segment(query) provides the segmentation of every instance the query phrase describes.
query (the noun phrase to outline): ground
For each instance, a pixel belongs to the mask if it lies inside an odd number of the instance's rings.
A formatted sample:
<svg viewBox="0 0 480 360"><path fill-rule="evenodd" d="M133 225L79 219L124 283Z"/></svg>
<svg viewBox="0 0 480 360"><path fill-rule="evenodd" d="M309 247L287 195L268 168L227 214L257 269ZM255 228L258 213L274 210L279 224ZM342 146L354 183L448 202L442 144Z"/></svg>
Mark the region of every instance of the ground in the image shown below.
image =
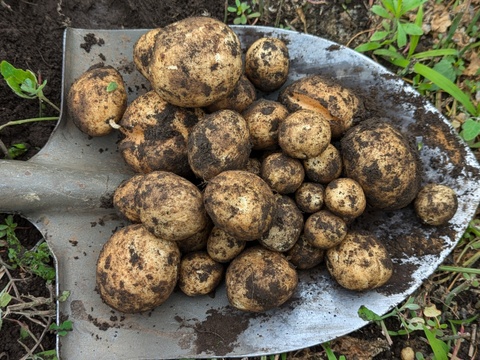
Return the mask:
<svg viewBox="0 0 480 360"><path fill-rule="evenodd" d="M5 0L0 2L0 60L7 60L18 68L29 69L48 81L44 93L53 103L60 104L61 99L63 30L68 27L99 29L138 28L149 28L160 27L192 15L208 15L232 23L235 17L226 13L226 0L172 0L163 2L152 0L133 1L89 0L37 0L23 1ZM350 46L354 46L364 40L365 31L372 27L368 1L354 0L317 1L311 0L264 0L266 11L256 24L287 27L312 34ZM372 324L331 345L340 354L347 354L347 358L399 359L401 350L408 345L418 350L426 349L423 354L429 353L424 340L418 336L406 337L395 337L393 345L389 347L377 324ZM8 127L1 131L0 138L7 147L20 143L26 144L29 150L18 159L26 160L35 154L47 141L55 125L53 121L48 121ZM0 125L12 120L37 117L39 109L36 101L21 99L11 92L4 81L0 81ZM18 341L21 321L5 321L0 331L0 359L19 359L26 353L25 348ZM20 292L34 296L47 298L51 296L50 290L40 278L28 276L16 283ZM16 214L15 218L20 230L18 235L26 248L34 246L42 238L32 225ZM43 337L37 351L51 349L55 347L55 335L34 324L29 324L31 332L38 338ZM325 351L319 346L288 355L294 358L325 358ZM475 293L466 293L473 298L464 298L459 306L469 312L475 312L473 307ZM11 270L11 277L20 278L26 275L18 270ZM0 291L4 288L8 279L0 273ZM46 116L57 116L54 110L46 108L42 113ZM23 341L27 348L32 346L32 339ZM468 359L467 348L461 358ZM0 214L2 224L6 214ZM0 247L0 254L5 262L5 258ZM425 288L432 285L427 281Z"/></svg>

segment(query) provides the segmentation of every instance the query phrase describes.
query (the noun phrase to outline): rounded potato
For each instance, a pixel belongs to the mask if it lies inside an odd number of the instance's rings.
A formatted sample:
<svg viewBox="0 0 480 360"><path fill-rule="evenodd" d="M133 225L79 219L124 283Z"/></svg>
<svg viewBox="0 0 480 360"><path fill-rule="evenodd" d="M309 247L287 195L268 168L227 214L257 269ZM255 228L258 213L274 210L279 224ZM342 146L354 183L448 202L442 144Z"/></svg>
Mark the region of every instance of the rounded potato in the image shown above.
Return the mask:
<svg viewBox="0 0 480 360"><path fill-rule="evenodd" d="M184 254L195 251L205 250L207 246L207 242L210 234L213 228L213 223L207 215L207 224L203 230L197 232L191 236L187 238L176 242L182 254Z"/></svg>
<svg viewBox="0 0 480 360"><path fill-rule="evenodd" d="M363 189L357 181L349 178L339 178L330 182L325 188L324 199L326 207L333 213L343 218L348 222L356 218L362 214L366 208L366 198Z"/></svg>
<svg viewBox="0 0 480 360"><path fill-rule="evenodd" d="M189 296L205 295L213 292L222 280L224 271L223 265L215 261L204 251L200 251L196 252L190 252L181 259L180 266L178 284L182 292Z"/></svg>
<svg viewBox="0 0 480 360"><path fill-rule="evenodd" d="M155 44L149 67L149 79L154 90L163 98L170 103L184 107L205 107L220 99L225 97L233 91L243 72L243 67L241 45L239 39L230 27L218 20L207 17L190 17L163 27L161 32L155 37Z"/></svg>
<svg viewBox="0 0 480 360"><path fill-rule="evenodd" d="M358 230L348 232L344 240L338 246L331 248L326 251L326 263L328 271L337 282L344 288L357 291L361 291L370 290L384 285L390 278L393 272L393 265L390 257L387 251L381 242L377 239L373 233Z"/></svg>
<svg viewBox="0 0 480 360"><path fill-rule="evenodd" d="M102 299L109 306L123 313L137 313L151 310L166 301L176 286L179 272L180 252L176 243L153 236L142 224L134 224L122 228L114 233L104 245L98 257L96 268L96 285Z"/></svg>
<svg viewBox="0 0 480 360"><path fill-rule="evenodd" d="M226 271L225 277L227 296L230 304L234 307L240 310L252 312L261 312L278 307L285 303L293 294L298 283L298 276L296 270L281 253L272 251L259 246L248 248L231 262Z"/></svg>
<svg viewBox="0 0 480 360"><path fill-rule="evenodd" d="M304 231L305 238L312 246L322 249L329 249L341 243L344 239L348 230L346 222L341 218L326 210L322 210L310 215L305 222Z"/></svg>
<svg viewBox="0 0 480 360"><path fill-rule="evenodd" d="M137 174L122 182L116 189L113 196L113 204L114 208L118 210L124 217L133 222L138 223L140 222L140 218L135 203L135 194L137 190L138 186L140 182L143 178L143 174Z"/></svg>
<svg viewBox="0 0 480 360"><path fill-rule="evenodd" d="M232 110L241 113L256 100L256 91L254 86L248 79L245 75L242 75L240 79L235 87L232 92L227 95L227 96L216 101L207 107L207 112L214 112L220 110Z"/></svg>
<svg viewBox="0 0 480 360"><path fill-rule="evenodd" d="M149 66L155 44L155 37L161 32L162 28L156 28L152 29L141 35L134 45L133 52L133 60L136 67L139 72L147 79L149 78Z"/></svg>
<svg viewBox="0 0 480 360"><path fill-rule="evenodd" d="M302 233L297 241L294 245L286 254L286 255L289 260L297 269L301 270L305 270L313 268L320 264L324 261L325 250L315 247L307 241L304 234Z"/></svg>
<svg viewBox="0 0 480 360"><path fill-rule="evenodd" d="M90 136L95 137L103 136L107 135L113 131L112 123L118 123L122 117L127 105L127 95L125 85L121 75L113 66L99 66L91 68L85 72L73 83L68 92L67 101L68 112L75 125L83 132Z"/></svg>
<svg viewBox="0 0 480 360"><path fill-rule="evenodd" d="M207 251L211 258L218 262L223 263L233 260L236 256L242 252L246 245L246 241L240 240L221 229L217 227L214 227L211 232L208 238L207 243Z"/></svg>
<svg viewBox="0 0 480 360"><path fill-rule="evenodd" d="M261 167L261 176L273 190L281 194L294 193L300 186L304 180L305 174L303 166L300 160L288 156L282 153L272 153L264 158Z"/></svg>
<svg viewBox="0 0 480 360"><path fill-rule="evenodd" d="M458 206L458 201L456 193L451 187L440 184L430 183L421 188L414 201L414 208L417 215L425 224L437 226L446 224L456 213Z"/></svg>
<svg viewBox="0 0 480 360"><path fill-rule="evenodd" d="M303 182L300 187L296 190L295 195L295 201L298 207L302 212L307 213L314 213L318 211L323 207L324 201L324 186L318 183L312 182Z"/></svg>
<svg viewBox="0 0 480 360"><path fill-rule="evenodd" d="M324 151L317 156L308 158L303 160L303 164L307 178L314 182L317 182L323 184L327 184L340 176L343 168L341 155L338 149L334 145L330 143Z"/></svg>

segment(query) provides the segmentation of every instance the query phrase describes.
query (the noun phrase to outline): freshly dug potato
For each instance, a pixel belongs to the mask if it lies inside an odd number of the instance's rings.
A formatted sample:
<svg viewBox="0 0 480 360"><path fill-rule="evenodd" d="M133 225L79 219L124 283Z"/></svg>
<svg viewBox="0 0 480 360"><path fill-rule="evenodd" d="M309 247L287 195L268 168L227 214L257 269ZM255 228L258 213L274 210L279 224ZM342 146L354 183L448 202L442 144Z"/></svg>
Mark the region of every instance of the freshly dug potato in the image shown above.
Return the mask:
<svg viewBox="0 0 480 360"><path fill-rule="evenodd" d="M211 232L208 238L207 243L207 251L211 258L216 261L221 263L225 263L231 261L238 255L242 252L246 245L246 241L240 240L221 229L217 227L214 227Z"/></svg>
<svg viewBox="0 0 480 360"><path fill-rule="evenodd" d="M182 254L186 254L187 253L196 251L205 250L207 246L207 242L211 232L213 228L213 223L207 215L207 224L204 229L185 239L177 241L176 242Z"/></svg>
<svg viewBox="0 0 480 360"><path fill-rule="evenodd" d="M244 170L245 170L259 176L261 175L261 162L258 158L254 158L250 157Z"/></svg>
<svg viewBox="0 0 480 360"><path fill-rule="evenodd" d="M90 136L95 137L103 136L107 135L113 131L112 123L118 123L120 120L127 106L127 95L125 85L121 75L113 66L100 66L91 68L81 75L71 86L67 98L67 102L68 112L75 125L83 132Z"/></svg>
<svg viewBox="0 0 480 360"><path fill-rule="evenodd" d="M256 90L254 86L248 79L245 75L242 75L240 79L235 87L232 92L225 97L216 101L207 107L207 112L213 112L226 109L235 111L241 113L256 100Z"/></svg>
<svg viewBox="0 0 480 360"><path fill-rule="evenodd" d="M246 171L238 170L230 170L221 173L210 180L207 184L204 191L204 202L206 211L216 226L239 239L247 241L257 239L270 228L275 214L275 198L273 193L267 183L258 176Z"/></svg>
<svg viewBox="0 0 480 360"><path fill-rule="evenodd" d="M326 251L326 263L328 271L337 282L343 287L347 289L359 291L370 290L384 285L390 278L393 272L393 265L390 257L386 249L373 233L366 231L357 230L348 232L345 238L338 246L331 248Z"/></svg>
<svg viewBox="0 0 480 360"><path fill-rule="evenodd" d="M348 230L346 222L342 218L335 215L327 210L322 210L310 215L305 222L304 231L305 238L312 246L322 249L328 249L338 245L344 240Z"/></svg>
<svg viewBox="0 0 480 360"><path fill-rule="evenodd" d="M295 193L295 201L298 207L302 212L307 213L314 213L318 211L323 207L324 201L324 186L318 183L312 182L303 182L300 186Z"/></svg>
<svg viewBox="0 0 480 360"><path fill-rule="evenodd" d="M337 80L318 75L311 75L300 79L287 86L279 95L279 101L286 106L291 113L301 109L314 111L319 113L330 122L332 135L333 138L338 138L353 125L353 121L356 115L361 112L361 104L359 98L350 90L338 84Z"/></svg>
<svg viewBox="0 0 480 360"><path fill-rule="evenodd" d="M287 79L290 65L289 53L286 44L281 40L277 38L265 37L257 40L248 48L245 57L245 74L255 86L257 88L265 92L271 92L281 87Z"/></svg>
<svg viewBox="0 0 480 360"><path fill-rule="evenodd" d="M259 99L252 103L242 114L247 123L253 150L262 150L276 147L278 144L278 129L279 125L289 114L285 106L276 101L265 99Z"/></svg>
<svg viewBox="0 0 480 360"><path fill-rule="evenodd" d="M329 144L325 150L320 155L303 160L303 165L307 176L311 181L323 184L327 184L340 176L343 168L341 155L337 148L333 144Z"/></svg>
<svg viewBox="0 0 480 360"><path fill-rule="evenodd" d="M140 219L147 229L160 238L172 241L183 240L204 229L208 223L207 217L203 203L202 193L194 184L182 177L170 172L160 171L156 171L145 175L139 184L135 197L135 204L138 209Z"/></svg>
<svg viewBox="0 0 480 360"><path fill-rule="evenodd" d="M224 272L224 268L223 265L215 261L204 251L199 251L197 252L191 252L187 254L181 259L178 283L182 292L189 296L205 295L213 292L222 280Z"/></svg>
<svg viewBox="0 0 480 360"><path fill-rule="evenodd" d="M325 195L324 199L326 207L333 213L341 217L349 222L362 214L367 206L366 198L363 189L357 181L349 178L339 178L330 182L325 188Z"/></svg>
<svg viewBox="0 0 480 360"><path fill-rule="evenodd" d="M303 270L311 269L320 264L324 261L325 250L315 247L309 243L306 239L304 234L302 233L299 238L295 244L286 254L287 258L296 268L296 269Z"/></svg>
<svg viewBox="0 0 480 360"><path fill-rule="evenodd" d="M220 99L224 98L233 91L243 72L242 54L240 40L233 30L221 21L207 17L191 17L165 26L155 38L155 44L149 67L149 79L154 90L168 102L181 107L205 107Z"/></svg>
<svg viewBox="0 0 480 360"><path fill-rule="evenodd" d="M261 170L261 176L273 190L281 194L286 194L293 193L297 190L304 180L305 174L303 166L300 160L293 158L282 153L273 153L267 156L266 156L262 163Z"/></svg>
<svg viewBox="0 0 480 360"><path fill-rule="evenodd" d="M226 271L225 277L227 296L230 304L234 307L240 310L252 312L261 312L278 307L285 303L293 294L298 283L298 275L294 268L281 253L269 250L259 246L255 246L244 251L231 262Z"/></svg>
<svg viewBox="0 0 480 360"><path fill-rule="evenodd" d="M194 126L188 138L187 146L188 162L195 175L200 178L205 180L209 180L223 171L241 169L245 168L250 155L251 147L247 125L245 121L241 115L231 110L221 110L214 113L207 115Z"/></svg>
<svg viewBox="0 0 480 360"><path fill-rule="evenodd" d="M132 222L139 223L140 219L138 211L135 204L135 196L138 186L140 182L143 178L143 174L137 174L122 182L116 189L113 196L113 204L114 208L118 210L123 216Z"/></svg>
<svg viewBox="0 0 480 360"><path fill-rule="evenodd" d="M139 72L147 79L149 78L149 66L155 44L155 37L161 32L162 28L154 28L141 35L134 45L133 52L133 60L136 67Z"/></svg>
<svg viewBox="0 0 480 360"><path fill-rule="evenodd" d="M170 171L182 176L186 176L192 172L188 163L187 146L187 139L193 127L198 121L198 117L194 112L169 104L153 91L149 91L135 99L127 108L120 122L120 130L124 135L118 146L120 152L124 160L135 172L144 173L149 173L156 170Z"/></svg>
<svg viewBox="0 0 480 360"><path fill-rule="evenodd" d="M421 167L416 147L403 134L384 119L371 118L362 122L348 131L341 140L342 157L346 176L357 181L363 189L368 202L372 207L385 210L394 210L402 208L411 203L416 196L420 188L421 174Z"/></svg>
<svg viewBox="0 0 480 360"><path fill-rule="evenodd" d="M142 224L133 224L120 229L114 233L104 245L99 255L96 267L96 285L102 299L109 306L123 313L137 313L151 310L166 301L176 286L179 272L180 252L176 243L153 236Z"/></svg>
<svg viewBox="0 0 480 360"><path fill-rule="evenodd" d="M332 134L328 120L320 113L307 110L300 110L291 114L280 123L278 134L279 145L286 154L294 158L305 159L320 155L327 147L330 142Z"/></svg>
<svg viewBox="0 0 480 360"><path fill-rule="evenodd" d="M434 183L430 183L421 188L414 201L414 208L417 215L425 224L437 226L446 224L456 213L458 206L458 201L456 193L451 187L444 185Z"/></svg>

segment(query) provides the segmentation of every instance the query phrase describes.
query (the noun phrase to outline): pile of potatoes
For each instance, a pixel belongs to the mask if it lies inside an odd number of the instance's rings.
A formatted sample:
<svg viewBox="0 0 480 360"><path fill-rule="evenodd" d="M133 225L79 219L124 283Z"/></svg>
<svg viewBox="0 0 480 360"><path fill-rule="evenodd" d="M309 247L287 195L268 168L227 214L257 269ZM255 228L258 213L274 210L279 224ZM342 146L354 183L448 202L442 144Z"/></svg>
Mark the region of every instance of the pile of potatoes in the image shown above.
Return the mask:
<svg viewBox="0 0 480 360"><path fill-rule="evenodd" d="M298 283L298 271L312 268L324 262L331 276L343 287L357 291L373 289L387 283L393 272L392 262L386 249L373 233L350 229L349 225L369 207L391 211L413 204L421 220L430 225L443 225L453 217L457 206L455 193L446 186L434 184L421 188L422 171L416 147L386 119L365 117L354 127L354 121L363 111L361 100L354 92L323 76L310 75L284 86L289 74L290 59L287 45L279 38L259 38L243 54L238 36L222 22L206 17L193 17L145 33L133 47L136 68L149 80L152 89L127 106L125 84L115 68L101 66L88 71L72 85L67 99L70 116L80 129L91 136L102 136L111 131L120 131L122 136L118 146L123 158L136 174L118 187L113 198L114 207L131 223L113 234L103 247L97 262L97 288L103 300L111 307L126 313L147 311L163 303L177 287L190 297L212 293L224 280L229 303L235 308L246 311L261 312L280 306L292 296ZM279 89L278 101L268 100L261 96Z"/></svg>

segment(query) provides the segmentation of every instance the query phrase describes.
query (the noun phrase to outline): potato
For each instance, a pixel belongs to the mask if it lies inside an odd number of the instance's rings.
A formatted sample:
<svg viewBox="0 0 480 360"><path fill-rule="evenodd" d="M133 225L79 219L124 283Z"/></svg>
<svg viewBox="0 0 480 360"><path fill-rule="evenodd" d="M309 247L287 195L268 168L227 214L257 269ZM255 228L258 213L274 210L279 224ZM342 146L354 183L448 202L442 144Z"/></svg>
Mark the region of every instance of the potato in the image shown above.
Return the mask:
<svg viewBox="0 0 480 360"><path fill-rule="evenodd" d="M318 183L310 182L303 182L300 186L295 193L295 201L298 207L302 212L307 213L314 213L318 211L323 207L324 201L324 186Z"/></svg>
<svg viewBox="0 0 480 360"><path fill-rule="evenodd" d="M323 184L327 184L340 176L343 168L341 155L337 148L333 144L329 144L325 150L320 155L303 160L303 165L306 173L306 177L312 181Z"/></svg>
<svg viewBox="0 0 480 360"><path fill-rule="evenodd" d="M323 115L329 121L333 138L338 138L353 125L353 121L356 115L361 113L361 103L358 97L350 90L338 84L337 80L318 75L310 75L300 79L287 86L279 95L279 102L285 105L290 112L294 112L303 109L317 112Z"/></svg>
<svg viewBox="0 0 480 360"><path fill-rule="evenodd" d="M280 103L272 100L264 99L259 99L252 103L242 114L247 123L253 150L262 150L278 147L278 129L279 125L289 114L287 109Z"/></svg>
<svg viewBox="0 0 480 360"><path fill-rule="evenodd" d="M193 127L188 139L187 146L188 162L195 175L200 178L205 180L209 180L223 171L241 169L245 168L249 158L251 149L247 124L241 115L236 112L229 110L221 110L214 113L207 115Z"/></svg>
<svg viewBox="0 0 480 360"><path fill-rule="evenodd" d="M304 231L305 238L312 246L322 249L329 249L341 243L344 239L347 233L347 224L343 219L326 210L322 210L310 215L305 222Z"/></svg>
<svg viewBox="0 0 480 360"><path fill-rule="evenodd" d="M285 303L293 294L298 283L298 275L294 268L281 253L272 251L259 246L248 248L231 262L226 271L225 279L227 295L230 305L242 311L257 312L261 312L278 307Z"/></svg>
<svg viewBox="0 0 480 360"><path fill-rule="evenodd" d="M256 100L256 90L254 86L248 79L245 75L242 75L236 85L232 92L225 97L218 100L213 103L206 108L208 112L213 112L226 109L235 111L241 113Z"/></svg>
<svg viewBox="0 0 480 360"><path fill-rule="evenodd" d="M287 258L296 268L296 269L303 270L311 269L320 264L324 261L325 250L315 247L309 243L306 239L304 234L302 233L297 241L294 245L286 254Z"/></svg>
<svg viewBox="0 0 480 360"><path fill-rule="evenodd" d="M430 183L421 188L414 201L414 208L416 213L423 223L436 226L445 225L456 213L458 206L458 200L455 191L450 187L442 184Z"/></svg>
<svg viewBox="0 0 480 360"><path fill-rule="evenodd" d="M299 110L288 116L280 123L278 134L279 145L286 154L293 158L304 159L320 155L327 147L331 139L331 132L329 123L323 115L309 110Z"/></svg>
<svg viewBox="0 0 480 360"><path fill-rule="evenodd" d="M136 67L139 72L147 79L149 78L149 66L155 44L155 37L163 30L160 28L152 29L141 35L134 45L133 52L133 60Z"/></svg>
<svg viewBox="0 0 480 360"><path fill-rule="evenodd" d="M180 252L176 243L153 236L142 224L133 224L117 230L103 246L98 258L96 269L96 283L100 296L106 304L114 309L124 313L137 313L151 310L166 301L176 286L179 272Z"/></svg>
<svg viewBox="0 0 480 360"><path fill-rule="evenodd" d="M178 284L182 292L189 296L205 295L213 292L222 280L224 271L223 265L215 261L204 251L199 251L197 252L190 252L181 259Z"/></svg>
<svg viewBox="0 0 480 360"><path fill-rule="evenodd" d="M324 199L326 207L333 213L343 218L348 222L356 218L362 214L366 207L366 198L363 189L357 181L349 178L339 178L330 182L325 188L325 195Z"/></svg>
<svg viewBox="0 0 480 360"><path fill-rule="evenodd" d="M143 174L137 174L122 182L116 189L113 196L113 204L114 208L118 210L123 216L132 222L136 223L140 222L139 214L135 204L135 196L138 186L138 185L143 178Z"/></svg>
<svg viewBox="0 0 480 360"><path fill-rule="evenodd" d="M273 190L281 194L285 194L294 193L303 182L305 175L303 166L300 160L288 156L282 153L273 153L267 156L266 156L261 165L261 176Z"/></svg>
<svg viewBox="0 0 480 360"><path fill-rule="evenodd" d="M273 91L281 87L287 79L289 70L290 62L288 49L285 43L281 40L277 38L265 37L257 40L248 48L245 57L245 74L255 86L262 91L267 92Z"/></svg>
<svg viewBox="0 0 480 360"><path fill-rule="evenodd" d="M270 228L275 214L275 198L272 191L266 182L256 175L247 171L237 170L225 171L216 176L207 183L204 192L204 202L206 211L216 226L239 239L247 241L257 239Z"/></svg>
<svg viewBox="0 0 480 360"><path fill-rule="evenodd" d="M127 95L125 85L122 76L116 69L111 66L99 66L91 68L81 75L72 85L69 90L67 98L67 103L68 113L74 124L83 132L90 136L95 137L103 136L107 135L113 131L112 123L118 123L120 120L127 106Z"/></svg>
<svg viewBox="0 0 480 360"><path fill-rule="evenodd" d="M276 213L272 225L268 231L259 239L259 243L269 250L281 252L285 252L291 249L297 241L303 229L303 215L298 208L293 200L288 196L276 194Z"/></svg>
<svg viewBox="0 0 480 360"><path fill-rule="evenodd" d="M170 171L182 176L192 174L188 163L187 146L187 139L193 127L198 121L198 116L193 112L170 104L158 96L157 92L149 91L135 99L127 108L120 122L120 130L124 135L118 146L120 152L124 160L135 172L144 173L149 173L156 170Z"/></svg>
<svg viewBox="0 0 480 360"><path fill-rule="evenodd" d="M207 17L191 17L165 26L155 38L155 44L149 66L149 79L154 90L168 102L181 107L205 107L220 99L224 98L233 91L243 72L242 54L240 40L233 30L221 21Z"/></svg>
<svg viewBox="0 0 480 360"><path fill-rule="evenodd" d="M411 203L419 191L422 172L417 149L403 134L384 119L371 118L350 129L341 140L341 151L346 176L357 181L363 189L368 203L374 208L386 210L394 210L402 208Z"/></svg>
<svg viewBox="0 0 480 360"><path fill-rule="evenodd" d="M384 285L390 278L393 272L393 265L390 257L386 249L373 233L366 231L357 230L348 232L345 238L338 246L331 248L326 251L326 263L328 271L337 282L343 287L350 290L361 291L370 290Z"/></svg>
<svg viewBox="0 0 480 360"><path fill-rule="evenodd" d="M252 173L259 176L261 175L261 162L258 158L254 158L250 157L248 160L248 161L244 170Z"/></svg>
<svg viewBox="0 0 480 360"><path fill-rule="evenodd" d="M184 254L195 251L205 250L207 246L207 242L211 232L213 228L213 223L207 215L207 224L205 228L189 237L185 239L177 241L176 242L182 254Z"/></svg>
<svg viewBox="0 0 480 360"><path fill-rule="evenodd" d="M183 240L204 229L208 222L207 217L203 203L202 193L194 184L182 177L170 172L160 171L156 171L145 175L139 184L135 197L135 204L138 209L141 222L145 225L145 227L155 235L161 238L172 241Z"/></svg>
<svg viewBox="0 0 480 360"><path fill-rule="evenodd" d="M242 252L246 245L246 241L240 240L221 229L217 227L214 227L211 232L208 238L207 243L207 251L211 258L216 261L222 263L228 262L234 259L238 255Z"/></svg>

